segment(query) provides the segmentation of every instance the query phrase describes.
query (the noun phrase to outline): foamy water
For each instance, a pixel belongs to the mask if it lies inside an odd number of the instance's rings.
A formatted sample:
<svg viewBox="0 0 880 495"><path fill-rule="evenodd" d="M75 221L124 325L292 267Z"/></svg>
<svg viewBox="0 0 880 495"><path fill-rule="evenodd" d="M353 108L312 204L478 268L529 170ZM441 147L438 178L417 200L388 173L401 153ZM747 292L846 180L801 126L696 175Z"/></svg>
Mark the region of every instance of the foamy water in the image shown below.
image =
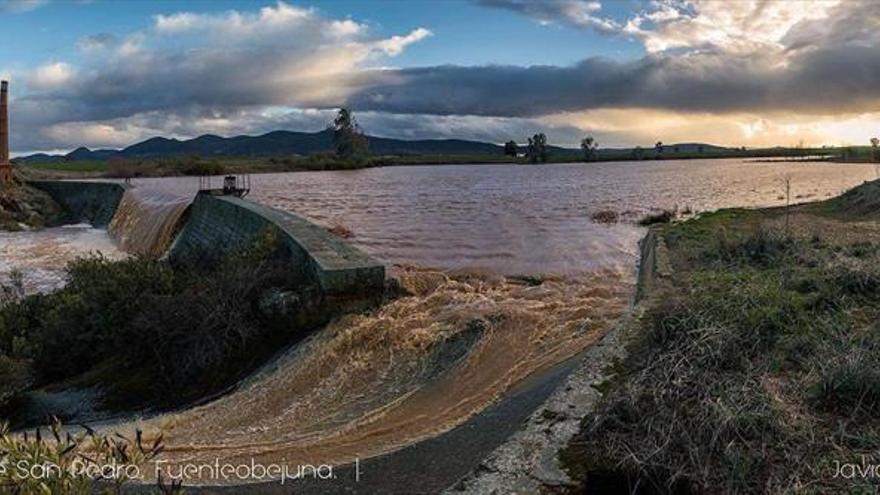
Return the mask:
<svg viewBox="0 0 880 495"><path fill-rule="evenodd" d="M29 293L51 291L64 285L64 269L67 264L77 258L99 253L111 259L117 259L127 256L112 241L105 230L96 229L87 224L79 224L34 231L10 232L0 232L0 281L6 282L14 269L23 275L24 289Z"/></svg>
<svg viewBox="0 0 880 495"><path fill-rule="evenodd" d="M180 225L182 216L192 200L192 196L180 196L150 189L134 187L126 190L108 227L108 233L118 246L126 252L154 258L161 257L169 247Z"/></svg>
<svg viewBox="0 0 880 495"><path fill-rule="evenodd" d="M229 395L192 410L112 427L118 429L164 430L167 447L164 460L211 463L217 457L230 461L341 462L387 452L453 428L492 403L523 378L579 353L602 337L626 311L633 286L638 240L645 231L632 222L653 208L688 208L702 211L731 206L770 206L784 203L782 178L790 177L793 202L823 199L876 176L873 165L743 163L737 160L713 160L522 166L513 165L400 167L353 171L255 175L250 199L302 215L327 227L342 225L353 232L352 242L389 264L408 294L370 313L342 317L281 356ZM142 192L190 199L198 186L197 178L135 180ZM589 217L599 210L615 210L625 221L612 225L595 224ZM520 274L539 275L541 283L511 277ZM140 206L130 205L128 216L143 217ZM150 225L165 225L150 207Z"/></svg>

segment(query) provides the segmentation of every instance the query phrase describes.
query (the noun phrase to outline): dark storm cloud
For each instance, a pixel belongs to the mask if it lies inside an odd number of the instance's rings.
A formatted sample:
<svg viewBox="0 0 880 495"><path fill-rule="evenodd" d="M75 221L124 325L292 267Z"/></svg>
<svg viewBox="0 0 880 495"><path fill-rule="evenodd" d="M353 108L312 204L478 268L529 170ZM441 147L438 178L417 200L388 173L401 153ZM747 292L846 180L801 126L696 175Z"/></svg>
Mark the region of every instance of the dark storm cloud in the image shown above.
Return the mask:
<svg viewBox="0 0 880 495"><path fill-rule="evenodd" d="M649 56L635 62L619 62L598 58L589 59L571 67L536 66L532 67L499 66L471 67L446 66L400 70L393 73L377 74L377 79L385 81L350 97L354 108L402 113L457 114L496 116L534 116L598 108L640 107L685 111L728 112L769 110L829 113L880 110L880 52L875 47L848 45L807 51L790 57L783 66L776 58L756 55L746 57L726 54L695 54L683 56Z"/></svg>
<svg viewBox="0 0 880 495"><path fill-rule="evenodd" d="M525 131L534 124L530 118L560 113L607 108L649 108L685 112L796 112L827 115L880 110L880 23L875 3L845 2L823 19L795 24L780 42L746 54L714 47L650 54L631 62L592 57L572 66L443 66L397 69L368 69L377 53L398 53L387 43L399 43L410 36L379 40L356 34L337 43L340 30L360 33L360 27L308 16L309 23L283 3L270 12L278 16L292 12L289 29L264 33L261 16L249 18L255 29L241 33L235 20L221 16L189 16L166 18L166 31L141 33L142 38L118 39L101 35L82 41L87 45L112 49L95 64L70 69L69 80L63 71L50 71L38 90L20 93L14 101L13 142L15 149L42 149L78 144L72 128L50 133L56 126L103 123L134 135L134 128L166 133L198 129L211 115L224 114L246 132L274 122L260 112L267 107L289 107L328 110L347 103L360 112L372 112L376 128L386 126L399 136L419 128L418 137L452 134L463 121L421 117L466 116L496 118L526 118L524 123L484 120L485 140ZM572 15L581 20L600 11L592 2L537 2L490 0L494 4L535 16ZM209 27L195 33L223 31L227 39L182 37L193 44L177 44L173 38L181 29L195 29L202 24ZM467 128L471 136L480 136L478 120ZM297 122L315 116L295 116ZM680 36L681 30L662 34ZM394 117L378 118L384 112Z"/></svg>
<svg viewBox="0 0 880 495"><path fill-rule="evenodd" d="M289 65L297 62L299 54L279 49L262 48L237 50L202 50L195 52L161 54L153 52L134 54L96 69L80 72L55 88L23 95L13 101L15 119L12 138L14 149L36 149L53 148L61 145L43 131L45 127L68 122L97 122L159 112L193 117L206 112L230 112L279 105L326 108L341 105L345 99L334 92L316 93L316 89L325 86L343 90L347 84L359 85L364 76L358 72L326 78L321 74L305 77Z"/></svg>

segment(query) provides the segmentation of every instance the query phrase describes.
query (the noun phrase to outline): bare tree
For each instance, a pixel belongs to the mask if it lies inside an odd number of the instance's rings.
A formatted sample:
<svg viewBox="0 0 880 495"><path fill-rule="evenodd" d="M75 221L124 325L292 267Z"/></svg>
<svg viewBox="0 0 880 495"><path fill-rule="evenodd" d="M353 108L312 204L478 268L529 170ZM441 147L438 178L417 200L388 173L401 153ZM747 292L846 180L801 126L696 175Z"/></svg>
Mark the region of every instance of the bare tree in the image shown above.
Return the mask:
<svg viewBox="0 0 880 495"><path fill-rule="evenodd" d="M504 144L504 154L508 156L516 157L518 153L518 146L516 142L512 140L509 141Z"/></svg>
<svg viewBox="0 0 880 495"><path fill-rule="evenodd" d="M790 209L791 187L792 176L790 174L786 174L781 178L786 203L785 216L785 224L784 228L786 237L790 236L789 235L789 223Z"/></svg>
<svg viewBox="0 0 880 495"><path fill-rule="evenodd" d="M337 155L341 158L348 159L366 154L368 149L368 141L361 129L350 109L346 108L341 108L333 122L333 140Z"/></svg>
<svg viewBox="0 0 880 495"><path fill-rule="evenodd" d="M527 155L529 159L530 163L546 162L548 156L546 148L547 144L547 136L543 133L538 133L528 139Z"/></svg>
<svg viewBox="0 0 880 495"><path fill-rule="evenodd" d="M584 154L585 160L590 161L594 159L598 148L598 143L593 136L585 136L581 141L580 146Z"/></svg>

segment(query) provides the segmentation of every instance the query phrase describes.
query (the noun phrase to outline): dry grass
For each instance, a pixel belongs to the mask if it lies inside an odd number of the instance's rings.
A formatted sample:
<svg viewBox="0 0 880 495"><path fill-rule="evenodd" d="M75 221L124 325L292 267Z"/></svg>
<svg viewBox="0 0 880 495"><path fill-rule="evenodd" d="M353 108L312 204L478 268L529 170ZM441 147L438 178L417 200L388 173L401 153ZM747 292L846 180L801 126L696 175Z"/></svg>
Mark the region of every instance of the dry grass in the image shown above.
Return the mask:
<svg viewBox="0 0 880 495"><path fill-rule="evenodd" d="M608 391L595 414L585 418L581 432L562 457L589 493L608 493L626 490L642 493L762 493L853 491L872 489L871 480L845 480L834 478L834 462L859 462L863 454L873 455L880 446L880 330L880 244L863 240L853 243L851 237L804 233L816 217L793 215L792 234L786 235L784 213L734 211L708 215L701 219L664 227L673 272L669 293L659 297L642 320L642 331L629 343L629 357L619 367L618 377L602 387ZM850 226L837 222L841 230Z"/></svg>
<svg viewBox="0 0 880 495"><path fill-rule="evenodd" d="M88 495L96 493L121 494L138 470L158 456L164 448L161 434L150 443L144 440L140 431L131 439L119 434L109 436L99 434L86 426L82 433L73 434L65 432L60 422L55 419L47 429L45 437L42 429L37 429L31 434L11 434L5 424L0 424L0 465L5 466L0 471L0 488L6 493L29 495L61 494L66 495ZM155 492L167 495L182 493L182 484L174 481L166 483L159 479Z"/></svg>

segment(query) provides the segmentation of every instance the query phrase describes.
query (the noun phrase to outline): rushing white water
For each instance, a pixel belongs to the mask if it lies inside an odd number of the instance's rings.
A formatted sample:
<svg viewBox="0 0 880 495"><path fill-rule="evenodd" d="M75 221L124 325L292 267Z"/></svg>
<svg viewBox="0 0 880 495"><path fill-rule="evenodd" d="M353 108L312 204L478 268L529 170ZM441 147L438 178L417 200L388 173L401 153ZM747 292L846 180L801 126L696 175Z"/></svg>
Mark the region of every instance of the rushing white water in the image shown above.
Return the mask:
<svg viewBox="0 0 880 495"><path fill-rule="evenodd" d="M109 234L125 252L156 258L161 257L169 247L180 227L182 216L191 202L191 197L181 197L153 190L145 190L141 188L128 188L124 194L108 228Z"/></svg>
<svg viewBox="0 0 880 495"><path fill-rule="evenodd" d="M100 253L111 259L118 259L126 256L112 241L105 230L96 229L87 224L78 224L34 231L10 232L0 232L0 278L5 283L14 269L23 275L24 288L29 293L50 291L64 285L64 268L71 261L79 257Z"/></svg>

